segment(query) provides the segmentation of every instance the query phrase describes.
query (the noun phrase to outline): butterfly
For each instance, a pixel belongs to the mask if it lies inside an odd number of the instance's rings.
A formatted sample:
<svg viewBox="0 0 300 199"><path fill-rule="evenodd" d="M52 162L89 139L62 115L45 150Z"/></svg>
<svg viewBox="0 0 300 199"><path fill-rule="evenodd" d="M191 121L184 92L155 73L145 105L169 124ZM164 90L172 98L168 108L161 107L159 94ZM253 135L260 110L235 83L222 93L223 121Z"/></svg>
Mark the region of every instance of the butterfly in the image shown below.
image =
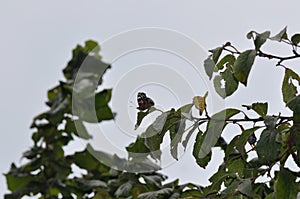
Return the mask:
<svg viewBox="0 0 300 199"><path fill-rule="evenodd" d="M152 105L153 107L155 103L154 102L151 98L147 97L145 93L143 92L139 92L137 95L137 99L138 105L137 109L143 111L150 108Z"/></svg>

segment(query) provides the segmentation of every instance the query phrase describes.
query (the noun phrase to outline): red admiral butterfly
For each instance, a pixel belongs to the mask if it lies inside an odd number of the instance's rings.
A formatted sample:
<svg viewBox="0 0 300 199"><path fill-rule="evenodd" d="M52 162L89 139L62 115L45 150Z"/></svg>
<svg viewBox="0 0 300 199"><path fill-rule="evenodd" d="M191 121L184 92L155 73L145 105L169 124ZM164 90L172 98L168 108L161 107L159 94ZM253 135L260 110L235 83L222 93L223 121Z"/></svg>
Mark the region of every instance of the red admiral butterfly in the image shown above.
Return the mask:
<svg viewBox="0 0 300 199"><path fill-rule="evenodd" d="M137 95L137 99L138 105L137 109L142 111L148 109L155 104L153 100L146 96L147 95L143 92L139 92Z"/></svg>

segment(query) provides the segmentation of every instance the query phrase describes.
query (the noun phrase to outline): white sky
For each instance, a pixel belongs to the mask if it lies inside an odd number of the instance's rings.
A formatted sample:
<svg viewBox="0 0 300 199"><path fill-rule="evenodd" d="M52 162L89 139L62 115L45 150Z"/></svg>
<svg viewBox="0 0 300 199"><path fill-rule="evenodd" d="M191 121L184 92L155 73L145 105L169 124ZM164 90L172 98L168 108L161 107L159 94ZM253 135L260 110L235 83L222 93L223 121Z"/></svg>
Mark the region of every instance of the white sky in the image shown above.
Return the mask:
<svg viewBox="0 0 300 199"><path fill-rule="evenodd" d="M32 130L29 129L33 117L45 110L46 91L57 84L59 79L63 79L61 71L65 66L71 55L71 51L77 43L82 43L88 39L93 39L101 43L114 35L133 29L147 27L155 27L177 31L193 39L205 50L211 49L229 40L241 49L251 48L252 44L244 37L248 31L253 30L260 32L271 29L273 35L287 25L289 33L300 32L298 7L300 2L295 0L277 1L252 1L246 3L238 0L228 1L158 1L91 1L87 2L79 1L56 1L46 2L27 0L29 1L8 1L0 0L0 27L1 80L0 88L1 92L0 117L2 122L0 129L2 136L0 147L0 154L1 160L0 169L1 173L7 172L12 162L19 163L22 153L32 145L31 138ZM258 60L251 74L247 89L241 87L237 93L226 101L226 106L236 106L240 104L249 104L256 101L268 101L272 113L282 112L283 105L280 101L280 83L283 77L283 70L263 60ZM205 175L209 177L210 173L196 167L193 160L188 153L179 161L166 169L167 174L173 179L180 177L183 183L190 180L196 183L206 182ZM162 53L153 52L148 55L146 51L140 55L140 61L135 61L133 53L116 62L116 66L124 64L130 68L130 64L137 65L152 63L148 56L157 58L156 63L171 64L166 59L173 59L173 64L176 59ZM7 190L4 177L0 175L0 196ZM276 53L282 53L276 49L269 45L269 49ZM116 77L111 73L112 79ZM211 172L213 167L209 166ZM101 52L105 55L105 51ZM139 89L138 85L135 89Z"/></svg>

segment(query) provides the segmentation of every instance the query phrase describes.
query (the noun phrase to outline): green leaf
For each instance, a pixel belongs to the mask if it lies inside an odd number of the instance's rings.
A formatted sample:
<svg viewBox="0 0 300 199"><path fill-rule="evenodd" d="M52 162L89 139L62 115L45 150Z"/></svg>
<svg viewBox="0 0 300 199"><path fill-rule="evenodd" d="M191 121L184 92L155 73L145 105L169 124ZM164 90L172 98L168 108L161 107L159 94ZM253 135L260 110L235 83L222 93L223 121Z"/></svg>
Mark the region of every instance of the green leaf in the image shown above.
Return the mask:
<svg viewBox="0 0 300 199"><path fill-rule="evenodd" d="M263 117L264 116L266 116L268 109L268 104L266 101L265 103L257 102L258 103L254 103L251 105L242 105L245 107L249 110L250 109L254 110L257 114Z"/></svg>
<svg viewBox="0 0 300 199"><path fill-rule="evenodd" d="M294 122L299 123L300 123L300 95L297 96L288 101L287 105L293 112L293 116Z"/></svg>
<svg viewBox="0 0 300 199"><path fill-rule="evenodd" d="M226 124L226 120L239 113L240 111L236 109L226 109L224 110L219 112L212 116L209 122L208 123L207 128L205 133L206 135L203 141L203 144L202 144L197 157L199 158L203 158L211 151L211 147L213 147L217 142L223 130L227 123Z"/></svg>
<svg viewBox="0 0 300 199"><path fill-rule="evenodd" d="M215 63L212 59L210 55L208 58L204 60L204 67L205 71L209 78L210 79L211 79L215 68Z"/></svg>
<svg viewBox="0 0 300 199"><path fill-rule="evenodd" d="M295 147L297 152L295 157L294 155L293 158L295 162L298 166L299 168L300 166L300 141L299 143L300 137L300 128L299 130L295 128L295 126L291 128L291 130L294 140L296 140L295 143Z"/></svg>
<svg viewBox="0 0 300 199"><path fill-rule="evenodd" d="M280 42L284 39L287 39L287 27L286 27L282 29L279 33L274 36L269 39L272 40Z"/></svg>
<svg viewBox="0 0 300 199"><path fill-rule="evenodd" d="M85 42L85 49L87 53L92 52L97 53L97 55L100 51L100 47L97 42L92 40L89 40Z"/></svg>
<svg viewBox="0 0 300 199"><path fill-rule="evenodd" d="M114 195L117 197L126 197L131 195L131 190L133 186L133 183L135 182L129 181L127 182L126 182L119 187L118 188L115 193Z"/></svg>
<svg viewBox="0 0 300 199"><path fill-rule="evenodd" d="M126 147L126 149L129 153L130 156L130 153L148 153L150 152L149 148L146 147L144 143L144 139L139 136L138 136L135 142L130 144L130 145Z"/></svg>
<svg viewBox="0 0 300 199"><path fill-rule="evenodd" d="M109 106L103 106L97 109L96 110L96 115L99 123L100 122L104 120L109 120L113 119L115 115L111 110Z"/></svg>
<svg viewBox="0 0 300 199"><path fill-rule="evenodd" d="M221 70L225 67L223 66L227 64L230 66L234 66L233 65L236 59L232 54L228 54L222 58L216 65L219 70Z"/></svg>
<svg viewBox="0 0 300 199"><path fill-rule="evenodd" d="M166 178L162 175L158 174L154 175L142 175L142 176L145 181L147 185L154 185L155 187L160 188L162 187L162 183L165 179Z"/></svg>
<svg viewBox="0 0 300 199"><path fill-rule="evenodd" d="M85 150L81 152L76 152L73 156L73 160L76 165L81 168L90 171L96 168L99 163L87 150Z"/></svg>
<svg viewBox="0 0 300 199"><path fill-rule="evenodd" d="M252 127L254 128L247 129L243 131L241 135L238 135L234 137L228 145L226 151L225 155L226 159L228 159L230 155L236 153L237 151L243 156L245 156L246 155L245 146L247 143L248 139L250 136L252 134L261 127Z"/></svg>
<svg viewBox="0 0 300 199"><path fill-rule="evenodd" d="M258 103L253 103L252 105L252 109L256 112L261 116L266 116L268 109L268 105L267 101L266 103L262 103L256 102Z"/></svg>
<svg viewBox="0 0 300 199"><path fill-rule="evenodd" d="M95 96L95 109L98 109L99 108L107 105L111 99L112 91L112 89L105 89L100 92L98 92Z"/></svg>
<svg viewBox="0 0 300 199"><path fill-rule="evenodd" d="M255 59L256 55L256 51L254 50L248 50L243 52L237 57L237 58L233 66L234 75L238 81L247 86L247 82L249 74Z"/></svg>
<svg viewBox="0 0 300 199"><path fill-rule="evenodd" d="M225 98L231 95L237 90L238 86L238 82L233 73L228 69L227 69L223 72L221 72L221 75L219 75L215 76L214 81L214 86L217 93L223 98Z"/></svg>
<svg viewBox="0 0 300 199"><path fill-rule="evenodd" d="M145 132L141 134L141 136L144 140L145 146L150 149L151 155L154 159L160 159L161 152L160 149L160 144L162 143L165 133L169 130L170 126L170 117L176 115L178 115L173 108L170 111L164 112L156 118L154 122L149 126L148 127Z"/></svg>
<svg viewBox="0 0 300 199"><path fill-rule="evenodd" d="M276 198L294 199L297 198L298 191L299 187L299 185L296 181L296 176L289 170L285 168L281 167L279 172L278 172L276 176L277 178L275 185L275 192Z"/></svg>
<svg viewBox="0 0 300 199"><path fill-rule="evenodd" d="M253 36L255 33L255 31L251 31L247 33L247 36L246 34L247 39L251 39L255 37Z"/></svg>
<svg viewBox="0 0 300 199"><path fill-rule="evenodd" d="M106 188L107 186L106 182L99 180L93 180L79 179L74 180L76 181L76 182L82 190L91 190L98 187L102 187Z"/></svg>
<svg viewBox="0 0 300 199"><path fill-rule="evenodd" d="M173 193L173 189L171 188L164 188L157 191L154 191L143 193L139 195L138 194L138 199L151 199L166 198L170 198L167 196L169 196Z"/></svg>
<svg viewBox="0 0 300 199"><path fill-rule="evenodd" d="M31 176L25 176L17 175L5 174L7 186L9 190L13 192L17 191L26 187L33 179Z"/></svg>
<svg viewBox="0 0 300 199"><path fill-rule="evenodd" d="M237 189L238 189L239 192L249 197L252 197L253 195L252 184L252 180L250 179L246 179L244 180L239 184Z"/></svg>
<svg viewBox="0 0 300 199"><path fill-rule="evenodd" d="M141 111L137 112L137 120L135 126L134 130L135 128L135 130L139 127L142 122L144 118L152 112L155 110L151 107L149 110L148 108L146 112Z"/></svg>
<svg viewBox="0 0 300 199"><path fill-rule="evenodd" d="M66 121L65 131L69 133L73 133L79 137L84 139L88 139L92 138L91 134L90 136L84 125L82 121L80 120L74 120L67 118Z"/></svg>
<svg viewBox="0 0 300 199"><path fill-rule="evenodd" d="M178 146L180 142L181 144L182 138L185 132L186 122L187 118L189 118L191 114L191 109L193 106L193 104L187 104L183 106L176 111L181 118L177 117L173 118L168 118L168 123L172 124L176 123L175 126L173 125L174 128L170 128L170 139L171 137L170 150L171 154L174 159L178 160Z"/></svg>
<svg viewBox="0 0 300 199"><path fill-rule="evenodd" d="M190 138L194 132L200 125L201 124L205 122L198 123L200 122L197 122L193 124L193 126L188 132L186 136L184 142L183 140L182 144L184 148L185 151Z"/></svg>
<svg viewBox="0 0 300 199"><path fill-rule="evenodd" d="M280 148L280 144L276 142L276 138L277 134L278 133L276 129L265 129L262 133L260 138L257 143L256 147L259 160L262 164L270 165L271 164L277 159L279 154Z"/></svg>
<svg viewBox="0 0 300 199"><path fill-rule="evenodd" d="M208 51L212 53L212 59L214 63L217 63L220 56L223 50L223 47L218 47L216 48Z"/></svg>
<svg viewBox="0 0 300 199"><path fill-rule="evenodd" d="M286 103L294 97L296 96L297 92L297 87L293 84L291 80L293 79L298 81L298 87L300 84L300 77L295 72L290 69L286 68L285 73L285 74L282 85L282 89L283 101Z"/></svg>
<svg viewBox="0 0 300 199"><path fill-rule="evenodd" d="M255 49L257 50L261 49L260 48L266 41L269 37L270 35L270 31L266 31L260 34L256 34L255 41L254 39Z"/></svg>
<svg viewBox="0 0 300 199"><path fill-rule="evenodd" d="M300 42L300 34L294 34L291 38L292 43L295 45L299 44Z"/></svg>
<svg viewBox="0 0 300 199"><path fill-rule="evenodd" d="M211 159L212 154L211 151L205 156L201 158L200 159L198 155L200 152L201 147L203 143L203 139L204 140L206 134L200 131L199 131L197 135L196 140L194 144L193 151L193 156L195 157L197 164L201 167L205 169L206 165L207 166Z"/></svg>

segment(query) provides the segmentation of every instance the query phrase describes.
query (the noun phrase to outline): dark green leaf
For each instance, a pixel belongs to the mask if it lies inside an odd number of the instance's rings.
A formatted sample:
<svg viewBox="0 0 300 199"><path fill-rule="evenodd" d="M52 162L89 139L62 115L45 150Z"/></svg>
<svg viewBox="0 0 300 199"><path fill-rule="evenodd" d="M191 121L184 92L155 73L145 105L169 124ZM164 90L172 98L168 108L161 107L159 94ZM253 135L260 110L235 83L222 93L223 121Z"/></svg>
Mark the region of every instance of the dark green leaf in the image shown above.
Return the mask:
<svg viewBox="0 0 300 199"><path fill-rule="evenodd" d="M87 53L92 52L96 53L97 55L100 51L100 47L97 42L96 42L92 40L89 40L85 42L85 49Z"/></svg>
<svg viewBox="0 0 300 199"><path fill-rule="evenodd" d="M214 86L217 93L223 98L225 98L231 95L237 90L238 86L238 82L231 71L228 69L227 69L223 72L221 72L221 75L219 75L215 76L214 81Z"/></svg>
<svg viewBox="0 0 300 199"><path fill-rule="evenodd" d="M31 176L22 176L14 175L7 173L9 174L5 174L7 186L9 190L13 192L18 191L18 189L22 189L26 187L33 179Z"/></svg>
<svg viewBox="0 0 300 199"><path fill-rule="evenodd" d="M240 158L235 158L237 159L233 159L227 162L229 163L226 163L226 167L227 167L229 173L235 173L239 175L237 176L244 177L245 163L245 161L244 160Z"/></svg>
<svg viewBox="0 0 300 199"><path fill-rule="evenodd" d="M263 119L264 117L264 122L267 128L267 129L271 129L271 130L275 129L277 121L278 121L278 117L276 116L264 116Z"/></svg>
<svg viewBox="0 0 300 199"><path fill-rule="evenodd" d="M88 139L92 138L91 134L90 136L86 129L82 121L80 120L72 120L68 118L67 120L66 118L66 122L65 131L69 133L73 133L79 137L84 139Z"/></svg>
<svg viewBox="0 0 300 199"><path fill-rule="evenodd" d="M243 52L238 56L238 57L233 66L234 75L238 81L242 83L246 86L247 86L247 82L249 74L255 59L256 55L256 51L254 50L248 50Z"/></svg>
<svg viewBox="0 0 300 199"><path fill-rule="evenodd" d="M299 44L300 42L300 34L294 34L291 38L292 43L295 45Z"/></svg>
<svg viewBox="0 0 300 199"><path fill-rule="evenodd" d="M215 68L215 63L212 59L210 55L208 58L204 60L204 65L205 71L209 78L210 79L211 79Z"/></svg>
<svg viewBox="0 0 300 199"><path fill-rule="evenodd" d="M89 190L99 187L107 187L107 184L104 182L100 180L91 180L79 179L74 180L77 182L81 189L85 190Z"/></svg>
<svg viewBox="0 0 300 199"><path fill-rule="evenodd" d="M134 127L135 131L140 125L143 120L147 115L151 113L150 109L151 111L152 109L151 108L149 109L145 112L141 111L137 112L137 120L135 125L135 129Z"/></svg>
<svg viewBox="0 0 300 199"><path fill-rule="evenodd" d="M113 114L109 106L103 106L97 109L96 110L96 114L98 121L99 122L105 120L110 120L114 118L114 112Z"/></svg>
<svg viewBox="0 0 300 199"><path fill-rule="evenodd" d="M210 162L212 153L210 152L205 156L201 158L200 159L198 155L200 152L200 150L203 143L204 137L205 139L205 134L203 132L199 131L197 135L196 140L194 144L193 151L193 156L195 157L197 164L201 167L205 169L205 168L208 164Z"/></svg>
<svg viewBox="0 0 300 199"><path fill-rule="evenodd" d="M216 48L208 51L212 53L212 59L214 63L217 63L220 56L223 50L223 47L218 47Z"/></svg>
<svg viewBox="0 0 300 199"><path fill-rule="evenodd" d="M262 133L260 138L257 143L256 147L259 160L262 164L270 165L274 161L278 158L280 148L280 144L276 142L277 130L273 129L265 129Z"/></svg>
<svg viewBox="0 0 300 199"><path fill-rule="evenodd" d="M176 117L174 118L168 118L170 124L171 124L176 121L176 125L172 128L168 129L170 130L170 136L171 140L170 147L171 154L173 157L173 158L177 160L178 158L178 147L179 143L181 143L183 135L185 132L186 122L187 118L191 118L191 109L193 106L193 104L188 104L183 106L176 111L179 114L177 115L181 115L181 118Z"/></svg>
<svg viewBox="0 0 300 199"><path fill-rule="evenodd" d="M300 123L300 95L297 96L288 101L287 105L293 112L293 116L294 122Z"/></svg>
<svg viewBox="0 0 300 199"><path fill-rule="evenodd" d="M277 175L277 180L275 186L275 192L276 198L294 199L297 198L298 191L299 187L299 185L296 181L296 177L292 172L285 168L281 167L280 170Z"/></svg>
<svg viewBox="0 0 300 199"><path fill-rule="evenodd" d="M252 184L252 180L250 179L246 179L244 180L239 184L238 189L239 192L249 197L252 197L253 195Z"/></svg>
<svg viewBox="0 0 300 199"><path fill-rule="evenodd" d="M255 49L257 50L261 49L260 48L266 41L269 37L270 35L270 31L266 31L260 34L256 34L255 41L254 39Z"/></svg>
<svg viewBox="0 0 300 199"><path fill-rule="evenodd" d="M194 132L200 125L200 123L194 123L193 126L188 132L186 136L184 141L182 143L183 146L186 151L186 148L190 138ZM204 123L203 121L202 123Z"/></svg>
<svg viewBox="0 0 300 199"><path fill-rule="evenodd" d="M255 31L249 31L251 32L247 33L246 37L248 38L246 39L250 39L255 38L253 36L255 33Z"/></svg>
<svg viewBox="0 0 300 199"><path fill-rule="evenodd" d="M240 111L236 109L226 109L224 110L219 112L212 116L209 122L208 121L207 129L205 133L206 135L204 139L198 154L197 157L199 158L203 158L211 151L211 147L213 147L216 143L220 136L223 130L227 123L225 121L235 115L239 113Z"/></svg>
<svg viewBox="0 0 300 199"><path fill-rule="evenodd" d="M130 145L126 147L126 150L130 153L128 154L133 153L148 153L151 151L145 146L144 141L144 139L139 136L138 136L135 142L130 144Z"/></svg>
<svg viewBox="0 0 300 199"><path fill-rule="evenodd" d="M129 182L126 182L123 184L116 190L115 195L117 197L126 197L131 195L131 190L133 186L133 182L131 181L127 181Z"/></svg>
<svg viewBox="0 0 300 199"><path fill-rule="evenodd" d="M161 188L162 187L162 183L165 179L166 178L162 175L158 175L159 174L155 175L142 175L142 176L144 179L147 185L153 185L158 188Z"/></svg>
<svg viewBox="0 0 300 199"><path fill-rule="evenodd" d="M250 109L254 110L258 115L262 116L266 116L268 109L268 104L266 101L265 103L257 102L258 103L254 103L251 105L242 105L245 107L249 110Z"/></svg>
<svg viewBox="0 0 300 199"><path fill-rule="evenodd" d="M286 68L285 73L284 79L282 85L282 89L283 101L286 103L294 97L296 96L297 92L297 87L292 83L292 79L297 80L298 82L298 87L300 84L300 77L295 72L290 69Z"/></svg>
<svg viewBox="0 0 300 199"><path fill-rule="evenodd" d="M228 64L229 66L233 66L234 63L236 59L235 58L232 54L228 54L222 58L216 65L219 70L222 70L223 69L225 64Z"/></svg>
<svg viewBox="0 0 300 199"><path fill-rule="evenodd" d="M81 152L76 152L73 157L73 160L75 164L79 167L83 169L90 170L96 169L97 166L99 162L86 150L85 150Z"/></svg>
<svg viewBox="0 0 300 199"><path fill-rule="evenodd" d="M293 138L295 141L295 147L297 152L296 156L293 156L293 158L295 162L298 166L299 168L300 166L300 141L299 143L300 137L300 129L296 129L295 127L296 126L292 127L291 132L292 130L292 135L294 136Z"/></svg>
<svg viewBox="0 0 300 199"><path fill-rule="evenodd" d="M285 28L281 30L278 34L270 38L272 40L280 42L284 39L287 39L287 27L285 27Z"/></svg>
<svg viewBox="0 0 300 199"><path fill-rule="evenodd" d="M112 89L105 89L100 92L98 92L95 96L95 109L97 109L103 106L106 106L109 102L111 99Z"/></svg>
<svg viewBox="0 0 300 199"><path fill-rule="evenodd" d="M164 188L157 191L154 191L143 193L139 195L138 194L138 199L151 199L166 198L170 198L167 196L169 196L173 193L173 189L171 188Z"/></svg>
<svg viewBox="0 0 300 199"><path fill-rule="evenodd" d="M232 139L228 146L226 150L225 157L228 158L231 154L235 154L237 152L244 156L246 155L245 146L247 142L250 135L252 134L261 127L252 127L254 128L247 129L243 131L241 135L238 135Z"/></svg>

